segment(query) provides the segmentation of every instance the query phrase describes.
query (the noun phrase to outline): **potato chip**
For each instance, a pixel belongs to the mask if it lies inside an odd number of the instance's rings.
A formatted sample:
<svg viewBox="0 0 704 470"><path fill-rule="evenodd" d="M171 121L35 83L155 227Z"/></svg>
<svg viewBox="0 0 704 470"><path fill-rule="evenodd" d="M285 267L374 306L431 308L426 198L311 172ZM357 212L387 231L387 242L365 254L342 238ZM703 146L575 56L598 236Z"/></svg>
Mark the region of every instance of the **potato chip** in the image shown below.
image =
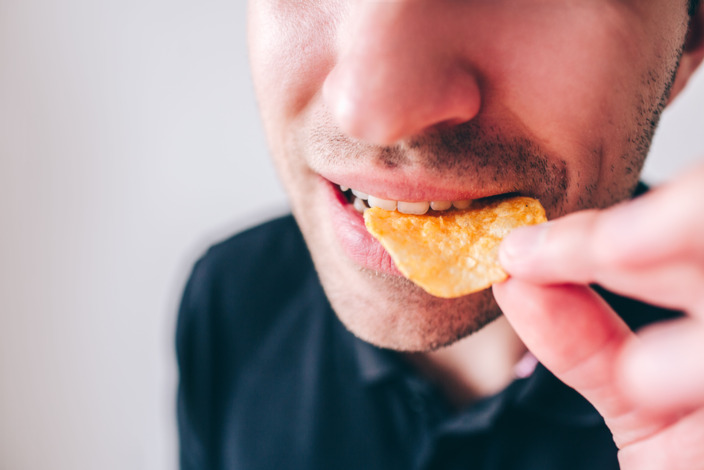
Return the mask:
<svg viewBox="0 0 704 470"><path fill-rule="evenodd" d="M448 298L463 296L486 288L494 283L506 279L507 275L498 263L498 248L500 243L509 232L520 226L537 224L546 221L545 211L537 200L527 197L515 197L506 199L493 198L473 201L469 209L438 212L432 211L424 215L409 215L377 208L367 209L364 213L365 224L368 230L386 249L403 275L434 296Z"/></svg>

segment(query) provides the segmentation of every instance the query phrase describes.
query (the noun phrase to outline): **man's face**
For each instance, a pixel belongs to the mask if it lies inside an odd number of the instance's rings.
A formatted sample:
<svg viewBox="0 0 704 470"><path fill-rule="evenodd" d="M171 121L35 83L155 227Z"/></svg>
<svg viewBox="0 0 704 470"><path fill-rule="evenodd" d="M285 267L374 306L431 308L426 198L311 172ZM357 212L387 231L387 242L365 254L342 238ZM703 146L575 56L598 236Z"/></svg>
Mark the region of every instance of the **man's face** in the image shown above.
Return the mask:
<svg viewBox="0 0 704 470"><path fill-rule="evenodd" d="M670 0L250 0L250 52L255 86L271 151L328 296L339 317L351 331L371 343L403 350L426 350L445 345L483 326L499 314L490 291L451 300L434 298L398 275L386 251L365 231L362 218L339 188L345 186L388 200L412 202L467 200L508 193L532 196L544 203L549 219L583 208L604 207L628 197L636 184L658 117L668 98L687 28L686 6Z"/></svg>

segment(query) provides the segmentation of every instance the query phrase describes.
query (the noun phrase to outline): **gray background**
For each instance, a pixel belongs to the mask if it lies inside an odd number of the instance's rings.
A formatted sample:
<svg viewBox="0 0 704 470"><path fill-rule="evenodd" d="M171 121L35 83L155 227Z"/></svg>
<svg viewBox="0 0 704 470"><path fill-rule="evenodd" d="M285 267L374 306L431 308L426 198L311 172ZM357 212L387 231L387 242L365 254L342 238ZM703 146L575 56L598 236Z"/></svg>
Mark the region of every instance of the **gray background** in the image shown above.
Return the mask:
<svg viewBox="0 0 704 470"><path fill-rule="evenodd" d="M172 343L178 297L192 261L211 243L242 227L285 211L285 200L269 162L248 75L244 34L245 0L0 0L0 469L118 470L163 470L176 468L174 401L176 377ZM645 175L650 182L661 182L704 155L704 76L701 72L687 92L666 114Z"/></svg>

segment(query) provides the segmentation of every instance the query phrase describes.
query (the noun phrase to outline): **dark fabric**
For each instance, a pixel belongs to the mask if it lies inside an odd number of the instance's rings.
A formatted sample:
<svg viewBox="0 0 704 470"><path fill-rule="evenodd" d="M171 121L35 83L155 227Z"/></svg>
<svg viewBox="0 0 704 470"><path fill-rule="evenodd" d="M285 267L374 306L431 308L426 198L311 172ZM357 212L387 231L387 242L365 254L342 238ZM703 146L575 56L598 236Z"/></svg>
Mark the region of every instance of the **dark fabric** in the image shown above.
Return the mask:
<svg viewBox="0 0 704 470"><path fill-rule="evenodd" d="M609 470L618 468L615 445L601 418L586 401L540 366L529 378L516 380L507 389L460 412L453 411L437 390L415 373L392 351L381 350L357 339L343 327L327 303L300 232L290 215L244 232L210 249L194 268L183 297L177 329L177 349L179 368L178 416L182 470L269 469L366 469L370 470L461 469ZM621 310L634 317L630 302L619 298Z"/></svg>

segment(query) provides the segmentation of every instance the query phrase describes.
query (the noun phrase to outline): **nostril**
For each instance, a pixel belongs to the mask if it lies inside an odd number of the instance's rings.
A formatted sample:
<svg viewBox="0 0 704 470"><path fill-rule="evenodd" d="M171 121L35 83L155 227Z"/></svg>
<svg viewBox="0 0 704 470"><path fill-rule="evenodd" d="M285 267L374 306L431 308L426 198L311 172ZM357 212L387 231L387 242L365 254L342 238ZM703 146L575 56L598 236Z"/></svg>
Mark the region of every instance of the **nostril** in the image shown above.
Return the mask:
<svg viewBox="0 0 704 470"><path fill-rule="evenodd" d="M404 139L420 135L438 127L451 127L472 120L479 111L481 101L477 63L474 50L457 38L466 33L467 23L458 19L462 9L450 8L447 2L404 0L400 1L368 1L350 2L350 11L344 22L345 32L338 41L333 66L323 84L323 98L328 110L342 132L352 137L377 145L389 145Z"/></svg>
<svg viewBox="0 0 704 470"><path fill-rule="evenodd" d="M403 2L374 3L365 5L370 9L359 21L354 40L339 51L335 64L323 83L322 96L329 112L342 132L354 138L378 145L390 145L406 138L417 136L437 127L452 127L473 119L479 111L481 99L478 73L462 49L447 49L444 39L450 33L417 36L418 29L429 24L421 14L437 12L424 2L418 4Z"/></svg>
<svg viewBox="0 0 704 470"><path fill-rule="evenodd" d="M327 76L322 89L325 104L340 130L351 137L377 145L391 145L403 139L420 135L432 129L440 129L452 127L465 123L475 118L481 108L481 94L477 76L465 68L451 66L431 72L419 70L407 71L377 70L373 73L365 72L362 67L347 63L343 59Z"/></svg>

